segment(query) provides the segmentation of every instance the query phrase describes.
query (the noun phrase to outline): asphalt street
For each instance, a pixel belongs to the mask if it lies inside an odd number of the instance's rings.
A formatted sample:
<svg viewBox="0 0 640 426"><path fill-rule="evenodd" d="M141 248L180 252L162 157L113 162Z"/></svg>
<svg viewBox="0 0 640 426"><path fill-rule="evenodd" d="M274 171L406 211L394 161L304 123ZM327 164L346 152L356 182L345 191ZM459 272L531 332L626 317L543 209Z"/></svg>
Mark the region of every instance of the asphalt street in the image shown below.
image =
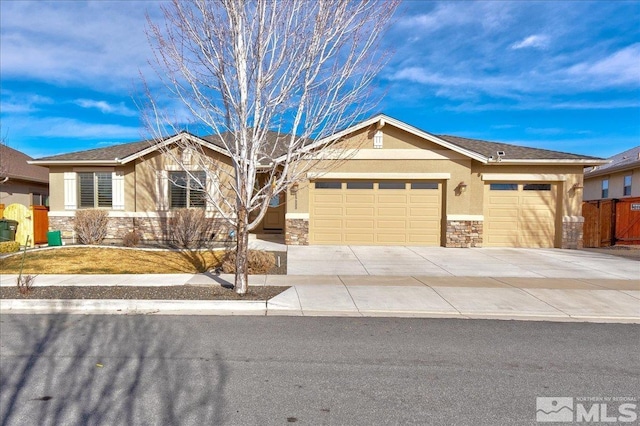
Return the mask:
<svg viewBox="0 0 640 426"><path fill-rule="evenodd" d="M628 324L564 323L442 319L166 316L53 315L1 315L0 320L0 425L49 425L72 424L107 425L261 425L307 424L359 425L398 424L521 425L536 424L536 397L640 397L640 326Z"/></svg>

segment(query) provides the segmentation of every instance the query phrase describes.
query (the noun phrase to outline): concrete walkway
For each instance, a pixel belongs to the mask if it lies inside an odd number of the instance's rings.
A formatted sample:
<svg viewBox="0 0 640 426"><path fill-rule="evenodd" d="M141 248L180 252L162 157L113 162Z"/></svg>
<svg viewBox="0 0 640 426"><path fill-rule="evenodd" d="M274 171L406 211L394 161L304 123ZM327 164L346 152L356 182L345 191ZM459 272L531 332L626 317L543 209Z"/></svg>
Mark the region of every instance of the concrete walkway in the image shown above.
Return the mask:
<svg viewBox="0 0 640 426"><path fill-rule="evenodd" d="M120 300L66 301L0 300L0 313L46 313L57 312L80 313L100 313L209 314L336 316L387 316L469 318L640 323L640 280L579 278L551 279L524 276L518 277L363 276L353 275L294 276L250 276L250 286L281 285L292 287L267 302L203 301L128 301ZM221 285L233 283L233 276L205 274L152 275L41 275L36 278L37 286L92 285L148 286L159 285ZM15 275L2 275L0 279L0 286L15 286Z"/></svg>

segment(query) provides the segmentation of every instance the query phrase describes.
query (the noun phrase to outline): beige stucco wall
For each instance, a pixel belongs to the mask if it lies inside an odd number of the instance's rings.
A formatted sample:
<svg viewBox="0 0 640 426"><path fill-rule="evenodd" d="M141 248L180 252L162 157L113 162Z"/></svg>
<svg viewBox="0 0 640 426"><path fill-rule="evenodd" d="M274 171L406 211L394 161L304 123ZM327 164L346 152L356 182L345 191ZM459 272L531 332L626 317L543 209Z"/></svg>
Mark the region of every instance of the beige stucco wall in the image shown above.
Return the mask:
<svg viewBox="0 0 640 426"><path fill-rule="evenodd" d="M353 158L333 163L329 168L328 162L321 162L310 172L351 173L381 173L388 174L391 180L396 173L450 173L450 178L443 181L443 212L447 215L462 215L479 216L484 214L484 186L483 174L488 173L528 175L533 174L556 175L562 178L557 180L559 205L558 220L561 221L563 216L581 216L582 191L569 190L574 184L582 182L583 166L577 165L521 165L483 164L431 142L397 128L386 125L383 129L383 148L376 151L393 150L408 150L433 151L435 157L449 157L442 159L386 159L364 160ZM292 201L287 204L287 213L309 214L309 180L300 183L297 195L297 209ZM353 137L354 141L346 138L344 145L350 147L359 146L364 150L373 148L373 135L375 131L368 129L357 133ZM467 190L463 192L455 190L462 181L467 185ZM390 151L391 158L395 153Z"/></svg>
<svg viewBox="0 0 640 426"><path fill-rule="evenodd" d="M158 171L167 170L180 170L178 164L164 153L157 151L144 157L118 167L88 167L58 166L50 167L50 184L51 188L50 201L50 208L52 212L65 211L64 198L64 173L78 171L122 171L124 175L124 212L157 212L160 198L158 180ZM221 181L224 182L232 169L228 158L210 150L205 150L205 154L209 157L209 161L213 161L217 164L218 170L223 170ZM194 169L203 169L195 165L194 160Z"/></svg>
<svg viewBox="0 0 640 426"><path fill-rule="evenodd" d="M130 191L128 191L128 185L135 181L133 164L116 167L84 166L55 166L49 167L50 197L50 212L66 211L64 202L65 198L65 187L64 174L68 172L107 172L120 171L124 172L125 190L125 206L124 211L134 211L134 200L130 195Z"/></svg>
<svg viewBox="0 0 640 426"><path fill-rule="evenodd" d="M73 172L73 167L50 167L49 170L50 194L50 209L52 212L65 210L64 201L64 172Z"/></svg>
<svg viewBox="0 0 640 426"><path fill-rule="evenodd" d="M5 206L16 203L24 205L28 207L32 202L32 194L42 194L45 200L48 195L49 189L47 184L40 184L31 182L27 182L10 179L10 180L0 185L0 204L4 204Z"/></svg>
<svg viewBox="0 0 640 426"><path fill-rule="evenodd" d="M473 186L470 190L478 193L482 196L484 192L484 182L482 179L482 173L499 174L528 175L559 175L563 180L555 180L549 181L558 185L558 191L559 205L562 209L558 213L559 217L566 216L581 216L582 195L582 190L576 190L570 189L576 184L581 184L583 176L583 166L577 165L548 165L544 166L530 165L501 165L496 163L491 165L485 165L475 162L472 171L472 175L480 175L476 181L474 178ZM528 180L528 182L535 182L535 180Z"/></svg>
<svg viewBox="0 0 640 426"><path fill-rule="evenodd" d="M481 213L469 213L472 209L473 198L471 192L457 193L455 189L461 181L466 183L472 179L471 172L471 166L472 160L446 149L439 145L422 139L412 134L386 125L383 129L383 148L374 150L380 152L387 150L400 150L433 151L439 156L449 155L452 159L434 159L430 160L418 159L361 159L349 158L341 160L319 162L308 172L313 173L379 173L388 174L388 179L393 179L394 174L403 173L447 173L451 175L450 179L440 181L443 185L443 191L446 201L446 214L483 214ZM299 189L297 193L297 209L290 196L287 206L287 213L309 213L309 181L305 180L299 184ZM364 150L373 149L373 137L375 130L366 129L358 132L346 140L339 146L351 149L358 147ZM389 157L392 158L397 152L390 151Z"/></svg>
<svg viewBox="0 0 640 426"><path fill-rule="evenodd" d="M623 198L624 177L631 175L632 177L632 184L631 195L626 197L640 197L640 167L632 170L617 172L606 175L596 176L591 178L585 177L584 188L584 201L598 200L601 199L601 187L603 179L609 179L609 198Z"/></svg>
<svg viewBox="0 0 640 426"><path fill-rule="evenodd" d="M127 183L126 188L135 188L135 194L132 195L130 189L129 192L135 202L135 211L139 212L150 211L157 211L161 198L165 195L159 193L161 188L158 184L158 172L161 171L173 170L178 171L183 169L173 158L179 158L176 151L172 149L172 155L168 155L160 151L153 152L141 159L136 160L135 167L135 172L132 178L133 182ZM233 175L233 169L229 158L221 154L205 148L204 153L206 156L205 162L212 171L213 169L218 180L218 184L224 186ZM191 168L194 170L203 170L203 166L198 164L198 161L194 157Z"/></svg>

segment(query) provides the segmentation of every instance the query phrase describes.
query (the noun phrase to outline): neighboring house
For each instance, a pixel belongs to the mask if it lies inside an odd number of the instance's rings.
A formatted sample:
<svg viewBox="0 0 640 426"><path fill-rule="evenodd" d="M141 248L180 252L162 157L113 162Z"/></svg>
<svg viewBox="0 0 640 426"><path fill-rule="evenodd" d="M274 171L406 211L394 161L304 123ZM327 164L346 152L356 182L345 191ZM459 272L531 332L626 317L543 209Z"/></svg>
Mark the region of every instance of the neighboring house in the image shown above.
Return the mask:
<svg viewBox="0 0 640 426"><path fill-rule="evenodd" d="M584 234L584 247L603 247L620 244L640 245L640 145L607 159L609 163L585 169L584 182L584 202L582 211L585 219Z"/></svg>
<svg viewBox="0 0 640 426"><path fill-rule="evenodd" d="M583 197L585 201L609 199L620 199L626 197L640 197L640 145L608 158L609 163L585 169L584 178L584 193Z"/></svg>
<svg viewBox="0 0 640 426"><path fill-rule="evenodd" d="M0 143L0 204L7 206L14 203L21 204L28 207L32 205L48 205L49 191L49 170L45 167L29 164L29 162L34 159L19 151Z"/></svg>
<svg viewBox="0 0 640 426"><path fill-rule="evenodd" d="M341 140L342 146L351 150L348 158L335 163L330 171L319 161L316 172L307 173L308 180L295 185L273 205L257 232L284 232L286 244L419 245L457 247L495 246L580 248L582 238L581 191L584 167L605 164L603 159L552 151L450 136L435 136L386 115L377 115L329 138L312 143L309 148L319 150L330 140ZM134 228L139 229L147 240L167 238L167 221L175 207L204 207L214 217L211 207L191 200L189 191L178 187L172 182L185 176L159 147L143 141L39 159L31 163L49 167L51 187L50 227L61 230L66 238L71 237L75 210L83 208L105 208L110 214L110 238L118 239ZM222 167L231 167L227 154L210 138L182 133L162 141L168 148L179 138L189 138L200 143L206 155ZM220 228L219 237L226 237L228 231ZM194 169L191 175L199 180L198 170Z"/></svg>

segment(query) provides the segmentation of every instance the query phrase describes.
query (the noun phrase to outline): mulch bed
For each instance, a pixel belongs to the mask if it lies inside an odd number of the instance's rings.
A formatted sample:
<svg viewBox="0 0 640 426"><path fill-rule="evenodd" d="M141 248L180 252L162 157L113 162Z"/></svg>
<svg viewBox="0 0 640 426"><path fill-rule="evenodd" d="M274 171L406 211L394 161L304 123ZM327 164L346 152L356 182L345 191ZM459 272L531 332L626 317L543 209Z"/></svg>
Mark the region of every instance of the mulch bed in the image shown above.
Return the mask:
<svg viewBox="0 0 640 426"><path fill-rule="evenodd" d="M287 275L287 251L270 251L274 256L276 260L276 264L271 270L267 271L267 275Z"/></svg>
<svg viewBox="0 0 640 426"><path fill-rule="evenodd" d="M243 296L238 295L233 289L214 285L181 285L177 286L142 287L112 286L54 286L32 287L29 293L25 294L20 293L17 286L7 287L0 287L0 299L123 299L128 300L132 299L153 300L267 300L281 293L290 287L282 286L249 287L248 293Z"/></svg>

